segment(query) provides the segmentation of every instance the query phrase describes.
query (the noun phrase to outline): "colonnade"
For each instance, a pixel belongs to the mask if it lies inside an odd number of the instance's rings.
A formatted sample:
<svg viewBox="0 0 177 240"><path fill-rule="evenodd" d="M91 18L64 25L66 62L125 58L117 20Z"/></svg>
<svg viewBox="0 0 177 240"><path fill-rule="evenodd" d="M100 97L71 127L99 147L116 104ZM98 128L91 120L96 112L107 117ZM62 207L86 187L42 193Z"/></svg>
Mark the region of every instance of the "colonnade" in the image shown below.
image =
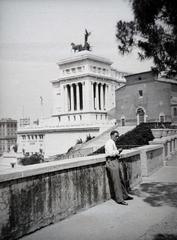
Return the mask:
<svg viewBox="0 0 177 240"><path fill-rule="evenodd" d="M93 97L92 95L93 103L93 108L96 110L106 110L108 91L108 85L106 84L95 82L93 82L92 84L93 88L92 86Z"/></svg>
<svg viewBox="0 0 177 240"><path fill-rule="evenodd" d="M91 106L88 108L91 110L106 110L107 106L108 88L109 88L107 84L98 82L92 82L94 81L90 82L86 82L90 85L88 87L85 82L73 83L64 85L64 105L65 111L77 111L86 110L86 105L90 104Z"/></svg>

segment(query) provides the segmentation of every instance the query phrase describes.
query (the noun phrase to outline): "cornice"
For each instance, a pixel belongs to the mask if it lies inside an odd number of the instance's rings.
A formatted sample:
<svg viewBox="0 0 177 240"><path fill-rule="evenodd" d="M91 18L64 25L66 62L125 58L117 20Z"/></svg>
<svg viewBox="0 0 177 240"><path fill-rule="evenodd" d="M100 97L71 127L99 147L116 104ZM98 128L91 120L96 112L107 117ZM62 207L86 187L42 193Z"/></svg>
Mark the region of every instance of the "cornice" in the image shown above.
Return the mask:
<svg viewBox="0 0 177 240"><path fill-rule="evenodd" d="M52 117L65 116L79 115L92 114L106 114L107 113L106 109L105 111L99 110L101 111L96 110L94 111L82 111L70 112L57 114L53 114Z"/></svg>
<svg viewBox="0 0 177 240"><path fill-rule="evenodd" d="M54 127L38 128L18 130L17 134L19 135L20 134L28 134L32 133L30 134L39 133L46 133L63 132L73 132L90 131L99 131L99 127L87 126L80 126L76 127L78 126L71 127L67 126L61 127L57 126L59 127Z"/></svg>
<svg viewBox="0 0 177 240"><path fill-rule="evenodd" d="M81 51L83 52L75 53L75 55L73 55L67 58L59 60L57 64L60 66L68 63L71 63L79 61L88 60L92 60L103 63L110 65L113 63L113 62L106 58L95 55L87 51Z"/></svg>
<svg viewBox="0 0 177 240"><path fill-rule="evenodd" d="M92 73L83 73L85 74L74 75L70 76L62 77L56 80L52 80L51 83L57 83L61 82L70 81L82 78L91 77L102 80L110 80L117 83L125 83L125 81L121 80L118 79L113 77L109 76L100 75Z"/></svg>

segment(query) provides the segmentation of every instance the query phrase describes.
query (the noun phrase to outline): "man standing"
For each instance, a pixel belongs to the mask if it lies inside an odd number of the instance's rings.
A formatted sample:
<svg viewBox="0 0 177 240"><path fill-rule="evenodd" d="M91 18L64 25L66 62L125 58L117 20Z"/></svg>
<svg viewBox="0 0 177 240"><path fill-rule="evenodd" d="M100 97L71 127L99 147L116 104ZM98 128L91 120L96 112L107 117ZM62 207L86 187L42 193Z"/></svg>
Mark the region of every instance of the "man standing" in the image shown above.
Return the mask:
<svg viewBox="0 0 177 240"><path fill-rule="evenodd" d="M117 149L116 145L115 143L119 136L119 135L118 131L115 130L110 133L110 139L106 142L105 146L105 150L107 158L106 162L106 166L113 184L114 191L115 195L115 199L117 203L124 205L128 205L128 203L123 200L129 200L133 199L130 195L129 197L124 180L122 174L120 170L120 165L119 158L120 154L122 151L122 149Z"/></svg>

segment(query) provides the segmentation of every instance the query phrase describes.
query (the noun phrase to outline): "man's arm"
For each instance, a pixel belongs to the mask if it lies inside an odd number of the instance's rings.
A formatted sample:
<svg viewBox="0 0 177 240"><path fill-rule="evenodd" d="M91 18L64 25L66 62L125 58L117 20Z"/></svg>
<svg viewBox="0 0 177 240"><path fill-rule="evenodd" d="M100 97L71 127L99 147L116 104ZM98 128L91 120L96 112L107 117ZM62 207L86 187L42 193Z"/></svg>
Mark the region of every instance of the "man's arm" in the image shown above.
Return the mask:
<svg viewBox="0 0 177 240"><path fill-rule="evenodd" d="M123 150L124 149L120 148L118 149L119 153L120 154Z"/></svg>

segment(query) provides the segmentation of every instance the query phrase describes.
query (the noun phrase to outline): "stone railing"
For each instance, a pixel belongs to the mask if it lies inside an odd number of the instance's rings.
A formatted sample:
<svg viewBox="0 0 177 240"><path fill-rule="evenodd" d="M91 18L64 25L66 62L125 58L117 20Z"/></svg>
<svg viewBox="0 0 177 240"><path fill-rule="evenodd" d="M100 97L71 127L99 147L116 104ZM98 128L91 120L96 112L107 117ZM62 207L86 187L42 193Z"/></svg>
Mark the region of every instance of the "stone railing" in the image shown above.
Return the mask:
<svg viewBox="0 0 177 240"><path fill-rule="evenodd" d="M0 175L0 213L1 219L0 223L1 239L15 239L36 230L65 218L72 214L76 213L81 210L88 208L105 201L111 198L110 188L105 165L105 153L100 155L70 159L19 167L12 168ZM140 183L142 179L142 175L148 175L162 166L163 158L163 145L156 146L147 146L140 148L129 150L124 150L121 157L126 162L130 185L133 187Z"/></svg>
<svg viewBox="0 0 177 240"><path fill-rule="evenodd" d="M164 137L159 138L155 138L154 140L149 143L152 145L162 145L163 147L163 161L164 165L168 165L168 164L171 159L172 161L175 155L176 157L177 151L177 137L176 130L170 130L170 135L168 132L168 135Z"/></svg>

